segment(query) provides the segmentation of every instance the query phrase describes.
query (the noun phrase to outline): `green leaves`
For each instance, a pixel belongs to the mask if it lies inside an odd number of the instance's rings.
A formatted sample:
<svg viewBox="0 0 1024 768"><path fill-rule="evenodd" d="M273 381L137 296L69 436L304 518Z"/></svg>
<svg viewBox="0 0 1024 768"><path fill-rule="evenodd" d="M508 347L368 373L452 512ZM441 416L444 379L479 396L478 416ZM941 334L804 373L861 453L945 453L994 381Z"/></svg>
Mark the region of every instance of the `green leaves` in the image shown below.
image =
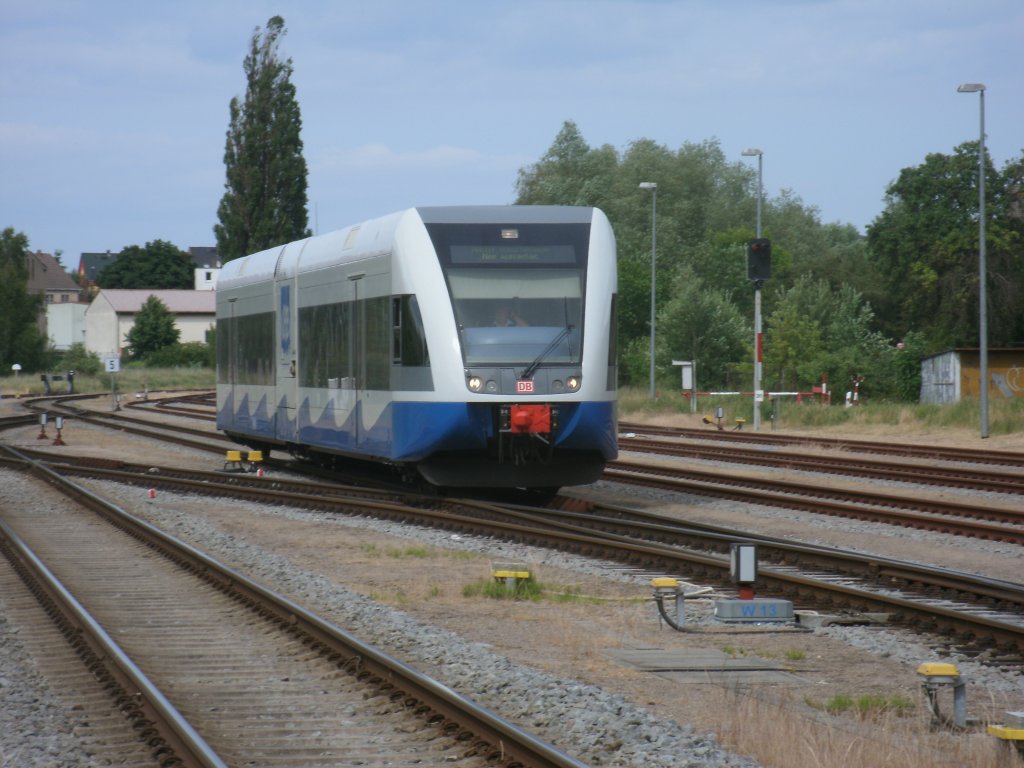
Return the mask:
<svg viewBox="0 0 1024 768"><path fill-rule="evenodd" d="M254 30L249 52L244 61L247 88L244 100L233 98L229 105L230 120L224 158L226 173L225 191L218 208L218 223L214 227L220 259L224 262L281 244L309 236L307 206L307 167L302 153L301 116L294 85L290 82L293 71L291 59L281 60L278 53L279 41L286 31L283 18L274 15L268 22L264 34Z"/></svg>
<svg viewBox="0 0 1024 768"><path fill-rule="evenodd" d="M978 142L969 142L956 147L952 155L929 153L922 165L903 169L887 190L885 211L868 228L869 254L895 310L895 317L887 318L891 332L901 335L913 329L922 332L931 351L955 345L972 346L978 343L979 222ZM986 162L986 240L989 329L989 344L1002 345L1024 336L1024 308L1022 304L1024 219L1021 215L1020 173L1024 161L1009 162L1002 173Z"/></svg>
<svg viewBox="0 0 1024 768"><path fill-rule="evenodd" d="M151 353L177 343L181 333L175 325L174 318L165 304L155 296L151 295L143 305L136 317L134 325L127 335L126 340L132 358L136 360L142 359Z"/></svg>
<svg viewBox="0 0 1024 768"><path fill-rule="evenodd" d="M167 241L158 240L146 243L143 248L136 245L125 247L114 261L97 276L97 285L103 288L134 289L144 288L153 289L191 289L194 285L194 265L188 254Z"/></svg>

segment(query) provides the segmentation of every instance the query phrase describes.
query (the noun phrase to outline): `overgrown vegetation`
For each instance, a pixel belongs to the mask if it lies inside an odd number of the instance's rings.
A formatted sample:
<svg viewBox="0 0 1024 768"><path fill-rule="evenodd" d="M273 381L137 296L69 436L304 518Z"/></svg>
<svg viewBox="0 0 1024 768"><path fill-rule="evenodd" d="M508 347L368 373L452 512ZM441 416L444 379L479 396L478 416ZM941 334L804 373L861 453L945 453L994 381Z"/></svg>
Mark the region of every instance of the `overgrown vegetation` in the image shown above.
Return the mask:
<svg viewBox="0 0 1024 768"><path fill-rule="evenodd" d="M901 717L914 713L917 705L909 698L900 694L887 695L877 694L863 694L856 697L844 694L837 694L825 702L821 702L809 699L804 701L810 706L834 714L852 713L863 719L875 718L881 715L891 714Z"/></svg>
<svg viewBox="0 0 1024 768"><path fill-rule="evenodd" d="M816 209L788 191L764 201L764 234L773 241L772 273L763 290L763 387L773 391L805 391L825 377L838 392L846 390L855 377L864 377L864 394L876 398L916 401L919 390L919 358L953 346L977 345L977 191L978 144L961 144L951 155L929 154L921 166L904 169L887 191L885 211L870 225L867 239L850 225L821 223ZM749 388L753 372L753 291L746 273L745 245L753 236L757 199L756 172L748 163L727 159L717 141L686 142L677 151L640 138L621 152L610 146L590 147L573 121L566 121L543 158L519 172L517 203L591 205L605 210L615 230L619 257L619 338L621 382L639 387L649 376L652 218L657 242L655 369L658 388L679 377L672 360L694 360L699 390ZM1024 339L1024 220L1020 179L1024 173L1024 157L1010 160L1001 172L989 166L985 180L999 200L990 205L989 250L997 254L989 266L992 289L989 344L996 347ZM657 183L656 201L641 182Z"/></svg>
<svg viewBox="0 0 1024 768"><path fill-rule="evenodd" d="M803 430L884 426L900 427L908 432L957 428L976 430L979 424L980 406L976 398L965 398L954 404L944 405L909 403L891 400L867 400L858 406L846 407L839 402L825 407L817 400L809 398L797 405L794 398L779 399L777 410L771 402L762 405L762 430L773 429L773 415L777 413L774 428ZM652 401L647 390L637 387L624 387L619 394L619 415L621 420L650 419L661 415L667 418L692 415L695 420L706 416L712 424L698 423L714 430L716 408L722 407L725 415L721 422L725 430L735 429L737 417L744 419L744 429L752 422L753 398L740 396L700 397L695 414L691 414L691 402L676 389L659 392L658 397ZM990 434L1003 435L1019 432L1024 421L1024 399L989 398Z"/></svg>
<svg viewBox="0 0 1024 768"><path fill-rule="evenodd" d="M524 579L518 579L510 586L503 580L484 578L463 586L463 596L469 598L482 597L499 600L509 600L539 602L544 595L545 587L538 581L531 577Z"/></svg>

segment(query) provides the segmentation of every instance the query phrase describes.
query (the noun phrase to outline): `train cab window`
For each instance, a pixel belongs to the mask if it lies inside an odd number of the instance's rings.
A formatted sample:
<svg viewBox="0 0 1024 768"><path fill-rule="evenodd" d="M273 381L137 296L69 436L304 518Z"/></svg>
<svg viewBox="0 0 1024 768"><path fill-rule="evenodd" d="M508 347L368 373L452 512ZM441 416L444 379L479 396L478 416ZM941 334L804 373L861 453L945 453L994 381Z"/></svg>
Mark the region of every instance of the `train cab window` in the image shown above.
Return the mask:
<svg viewBox="0 0 1024 768"><path fill-rule="evenodd" d="M548 362L563 364L579 363L583 302L583 273L577 269L466 269L449 269L448 277L466 365L520 364L533 362L548 346L555 344L545 357Z"/></svg>
<svg viewBox="0 0 1024 768"><path fill-rule="evenodd" d="M546 364L579 364L584 316L584 301L590 232L589 223L431 223L427 227L445 277L456 320L465 365L529 365L542 356ZM495 325L496 312L502 304L520 321Z"/></svg>

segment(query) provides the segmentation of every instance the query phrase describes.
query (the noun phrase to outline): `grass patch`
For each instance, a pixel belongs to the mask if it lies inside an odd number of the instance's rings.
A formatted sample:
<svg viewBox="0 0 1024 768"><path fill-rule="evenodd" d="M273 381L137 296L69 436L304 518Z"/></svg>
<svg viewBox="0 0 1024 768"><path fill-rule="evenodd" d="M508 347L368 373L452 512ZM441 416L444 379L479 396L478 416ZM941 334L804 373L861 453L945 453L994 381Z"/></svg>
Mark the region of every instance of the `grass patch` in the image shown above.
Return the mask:
<svg viewBox="0 0 1024 768"><path fill-rule="evenodd" d="M805 700L808 705L834 715L849 713L854 714L863 719L868 719L883 715L907 716L913 712L916 707L913 701L905 696L898 694L887 696L880 694L865 694L855 698L845 694L837 694L825 703L816 702L809 699Z"/></svg>
<svg viewBox="0 0 1024 768"><path fill-rule="evenodd" d="M806 655L804 651L796 649L791 649L784 652L784 656L787 660L792 661L799 661L805 659Z"/></svg>
<svg viewBox="0 0 1024 768"><path fill-rule="evenodd" d="M502 580L496 580L492 578L479 579L478 581L468 584L463 589L463 596L469 598L481 597L498 600L509 600L539 602L543 598L544 586L531 577L526 579L515 579L514 586L510 587Z"/></svg>
<svg viewBox="0 0 1024 768"><path fill-rule="evenodd" d="M436 553L432 550L425 547L420 546L418 547L408 547L396 549L388 549L385 554L389 557L398 559L405 558L413 558L424 559L433 557Z"/></svg>
<svg viewBox="0 0 1024 768"><path fill-rule="evenodd" d="M858 426L897 426L906 431L929 431L954 428L973 431L978 429L980 421L980 404L977 398L965 398L956 403L945 405L924 404L867 399L855 407L847 407L840 401L826 407L810 399L798 405L791 397L778 401L779 427L789 429L854 428ZM619 390L619 416L625 421L653 415L691 414L689 401L674 390L662 390L658 397L652 401L646 388L626 387ZM998 395L989 398L989 428L992 435L1005 435L1020 432L1024 419L1024 398L1007 399ZM711 415L718 406L724 409L723 425L730 430L736 418L744 418L750 425L753 417L753 399L745 397L708 397L699 398L697 415ZM762 428L767 429L771 423L772 407L765 403L762 412Z"/></svg>

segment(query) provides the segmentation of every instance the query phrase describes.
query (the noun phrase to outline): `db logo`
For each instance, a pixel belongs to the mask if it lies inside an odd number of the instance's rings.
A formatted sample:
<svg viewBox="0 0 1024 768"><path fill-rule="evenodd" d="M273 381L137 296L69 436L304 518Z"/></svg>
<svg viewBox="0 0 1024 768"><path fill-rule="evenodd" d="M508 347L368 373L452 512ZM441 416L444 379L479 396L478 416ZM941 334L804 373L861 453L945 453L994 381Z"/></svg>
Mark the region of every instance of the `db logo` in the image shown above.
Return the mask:
<svg viewBox="0 0 1024 768"><path fill-rule="evenodd" d="M517 393L534 393L534 382L531 380L518 380L516 383L516 389Z"/></svg>

